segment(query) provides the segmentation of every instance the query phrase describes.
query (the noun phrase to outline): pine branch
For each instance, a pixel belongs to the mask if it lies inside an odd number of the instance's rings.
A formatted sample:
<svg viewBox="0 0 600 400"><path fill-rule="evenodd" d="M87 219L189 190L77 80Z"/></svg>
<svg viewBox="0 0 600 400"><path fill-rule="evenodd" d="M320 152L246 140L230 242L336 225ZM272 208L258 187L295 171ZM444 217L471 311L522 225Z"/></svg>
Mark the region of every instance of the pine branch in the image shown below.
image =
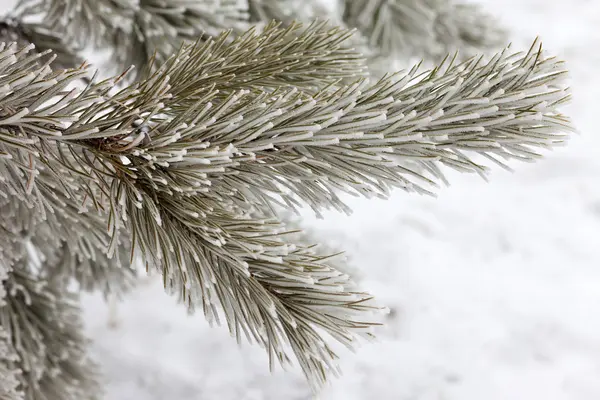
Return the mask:
<svg viewBox="0 0 600 400"><path fill-rule="evenodd" d="M61 35L55 33L49 30L41 24L36 24L21 22L11 19L0 21L0 42L10 43L17 42L21 48L33 43L35 46L35 52L42 53L51 49L56 58L52 66L57 69L62 69L75 67L82 64L83 60L77 53L78 49L70 46Z"/></svg>
<svg viewBox="0 0 600 400"><path fill-rule="evenodd" d="M88 291L100 290L107 294L119 295L132 286L136 271L130 266L130 244L125 237L115 243L116 257L109 258L105 252L111 239L106 230L105 218L82 207L85 194L79 193L81 181L68 178L69 170L55 160L42 158L41 165L32 168L32 154L24 155L19 152L8 152L10 162L0 162L0 169L5 184L15 184L2 193L3 185L0 181L0 193L6 197L0 200L0 213L3 223L0 229L0 239L4 244L0 250L0 262L10 265L22 254L17 250L22 242L30 242L37 250L41 259L47 261L44 269L41 273L45 279L64 282L66 286L73 279L79 284L81 289ZM63 154L62 162L75 162ZM27 193L35 193L34 197Z"/></svg>
<svg viewBox="0 0 600 400"><path fill-rule="evenodd" d="M2 326L0 326L0 399L5 400L24 400L24 395L22 391L18 389L19 383L19 376L20 372L15 367L15 363L18 362L18 357L10 342L10 338ZM3 304L0 298L0 310ZM3 280L0 276L0 287Z"/></svg>
<svg viewBox="0 0 600 400"><path fill-rule="evenodd" d="M55 184L59 176L67 176L69 172L56 162L46 160L43 168L38 169L39 174L36 178L36 188L45 202L46 212L40 213L36 212L36 204L30 203L31 197L21 201L10 197L3 208L18 209L10 215L5 211L5 226L22 226L13 242L28 240L38 250L40 258L47 262L41 276L47 280L63 282L66 287L74 280L82 291L101 291L106 295L110 294L119 296L133 286L136 272L131 263L131 244L126 237L121 237L111 245L116 249L110 257L106 252L112 239L106 230L106 220L102 213L88 210L84 207L84 194L76 192L70 196L59 186ZM50 168L54 169L54 174L47 172ZM26 220L28 226L23 226Z"/></svg>
<svg viewBox="0 0 600 400"><path fill-rule="evenodd" d="M4 306L0 308L0 326L11 339L11 344L18 356L18 361L13 361L22 372L19 376L20 388L25 392L25 398L33 400L44 400L49 398L64 399L94 399L98 389L94 378L95 370L85 355L86 339L81 335L82 327L79 309L75 297L61 286L57 286L42 280L30 269L34 261L25 255L4 283L7 294Z"/></svg>
<svg viewBox="0 0 600 400"><path fill-rule="evenodd" d="M268 351L271 369L278 360L283 366L291 362L286 347L291 347L310 383L317 388L332 374L337 375L336 354L323 340L320 329L348 347L354 347L357 335L369 335L371 325L377 324L367 313L377 310L367 294L354 291L347 275L330 268L327 255L312 253L311 247L286 240L285 227L273 220L263 220L233 213L213 202L205 204L207 200L174 198L163 195L156 200L140 190L124 184L116 190L122 193L125 205L119 216L126 218L137 248L148 263L161 271L167 288L182 298L191 309L200 307L209 321L220 323L222 317L215 306L220 306L231 334L239 342L243 336L250 342L255 341ZM190 220L190 214L203 213Z"/></svg>
<svg viewBox="0 0 600 400"><path fill-rule="evenodd" d="M64 240L53 256L53 261L45 272L47 279L66 281L75 280L83 291L92 292L101 291L105 296L112 295L121 296L134 286L135 282L136 272L130 265L129 257L131 252L130 244L120 244L115 252L117 255L110 259L105 252L106 248L91 248L89 253L93 254L93 258L88 259L81 255L82 243L71 244ZM121 237L122 242L127 237Z"/></svg>
<svg viewBox="0 0 600 400"><path fill-rule="evenodd" d="M53 32L62 34L67 42L77 47L84 47L88 45L103 46L110 44L116 32L121 29L131 32L130 28L137 2L132 0L20 0L14 14L21 20L39 16L44 22L44 26L51 28Z"/></svg>
<svg viewBox="0 0 600 400"><path fill-rule="evenodd" d="M160 65L174 53L186 41L196 41L198 37L206 38L220 34L224 30L229 29L242 33L247 27L247 5L245 1L235 0L197 0L191 2L187 0L171 1L167 3L161 0L142 0L132 19L131 32L120 30L116 33L113 43L118 52L119 64L125 67L135 64L143 74L151 60L155 64Z"/></svg>
<svg viewBox="0 0 600 400"><path fill-rule="evenodd" d="M323 6L322 2L313 0L299 2L290 0L249 0L249 6L250 22L258 26L271 24L276 20L287 26L301 23L312 24L314 20L326 21L319 23L331 29L342 29L350 31L345 25L338 13ZM352 35L344 39L344 48L353 49L364 57L368 66L368 75L380 77L389 72L389 58L385 56L377 49L370 46L367 38L359 31L352 29Z"/></svg>
<svg viewBox="0 0 600 400"><path fill-rule="evenodd" d="M21 0L16 13L17 17L22 20L34 18L43 20L45 26L62 35L66 42L76 47L83 47L91 45L97 48L109 47L119 68L126 68L134 64L142 73L151 59L160 64L179 48L185 41L195 41L199 37L207 38L218 34L226 28L241 32L247 28L248 8L246 0L177 0L166 2L159 0L100 0Z"/></svg>
<svg viewBox="0 0 600 400"><path fill-rule="evenodd" d="M146 76L147 80L156 80L167 79L178 83L171 86L172 98L185 99L184 103L178 100L178 106L187 107L214 95L222 97L241 89L255 89L255 93L261 93L266 89L273 90L283 86L293 86L301 89L305 92L316 91L321 87L333 84L340 80L354 80L367 74L367 69L361 54L344 45L352 35L353 31L329 26L326 22L315 22L303 30L301 24L293 23L284 28L280 23L272 22L259 32L253 28L229 41L230 32L225 32L213 39L182 47L180 51L170 58L155 76Z"/></svg>
<svg viewBox="0 0 600 400"><path fill-rule="evenodd" d="M160 204L151 197L152 189L121 175L110 186L112 228L121 219L128 221L134 242L148 261L158 261L169 286L178 289L183 297L192 304L204 304L207 315L216 310L207 305L221 302L231 329L238 337L243 331L267 347L273 358L285 363L289 359L282 345L289 342L310 379L315 384L322 383L336 356L322 341L313 325L319 325L348 345L354 341L354 331L364 332L372 323L355 321L345 314L362 313L373 308L367 304L368 297L364 294L344 291L349 282L347 277L321 263L323 257L310 254L309 249L289 244L277 238L276 232L280 226L229 212L225 209L215 210L214 217L207 216L209 225L226 223L223 229L232 230L235 240L220 247L213 239L225 236L216 236L188 222L184 225L176 219L178 210L172 207L159 211L164 214L165 226L154 231L164 241L159 244L175 246L176 253L157 249L145 243L151 237L145 235L154 226L147 220L140 224L137 218L137 195L148 198L141 210L146 218ZM56 139L57 153L63 139L69 140L78 121L62 131L59 136L41 134L39 146L45 146L46 153L52 152L52 144ZM129 184L142 187L145 192L134 191L135 196L113 203ZM14 127L33 129L33 115L22 115ZM38 127L48 132L60 126L47 115ZM203 276L211 278L212 273L217 276L214 288L207 286L212 279L190 286L189 280ZM253 230L245 234L234 230L247 224ZM87 140L94 135L88 123L85 129ZM247 305L237 304L244 294L249 297ZM240 292L232 298L224 297L231 289ZM183 260L189 262L190 276L182 273L186 268ZM129 99L142 108L143 99ZM102 128L114 125L110 123L95 122ZM115 214L123 203L126 212ZM193 290L199 294L192 298L188 291ZM90 115L103 115L97 110L93 110ZM199 251L204 251L203 258L196 258ZM279 254L287 252L284 263ZM270 241L260 236L274 236ZM86 98L87 91L76 99ZM116 148L102 147L105 152ZM78 175L86 175L83 167ZM64 108L57 114L64 115ZM81 144L80 138L73 143ZM69 104L76 109L79 105ZM251 238L244 238L250 232ZM270 327L265 333L264 326ZM111 99L119 98L119 93ZM181 273L171 272L170 268Z"/></svg>
<svg viewBox="0 0 600 400"><path fill-rule="evenodd" d="M287 24L294 21L309 22L317 18L323 18L325 11L320 2L313 0L308 0L300 2L292 0L249 0L248 5L249 13L251 22L269 22L273 20L283 22Z"/></svg>
<svg viewBox="0 0 600 400"><path fill-rule="evenodd" d="M80 289L88 292L101 291L105 295L121 295L133 286L136 274L135 270L131 265L131 245L126 237L120 237L115 246L114 255L108 256L107 251L110 241L110 237L106 231L106 221L102 216L91 212L81 212L66 201L50 202L56 212L47 214L45 219L37 222L30 234L29 239L34 247L40 252L40 257L46 261L45 269L40 273L47 280L63 282L66 287L73 280L78 283ZM53 192L60 195L60 191Z"/></svg>
<svg viewBox="0 0 600 400"><path fill-rule="evenodd" d="M557 110L569 97L562 83L565 72L560 61L545 57L536 43L528 53L499 53L487 64L476 58L462 64L444 63L435 70L419 74L417 66L404 75L388 77L370 86L364 79L348 85L335 80L319 91L303 93L288 84L276 89L270 76L248 70L246 63L228 72L229 79L222 79L219 63L211 76L212 58L188 57L186 51L202 49L201 44L185 48L148 78L112 94L108 93L117 79L88 84L79 95L62 89L85 72L85 68L54 73L36 63L36 58L12 47L0 51L0 76L10 80L11 93L4 96L0 124L1 161L10 172L4 188L36 205L41 214L49 209L41 170L63 176L64 197L79 207L90 206L107 216L111 239L109 255L114 252L121 236L130 236L135 249L149 265L163 274L165 286L179 295L190 307L201 307L208 319L219 319L218 305L234 337L246 336L265 346L272 361L288 362L285 344L289 343L310 381L317 387L335 370L334 355L319 333L323 330L347 346L374 323L369 296L352 288L348 277L332 268L326 255L311 254L311 246L287 238L285 226L276 219L276 205L297 206L300 200L317 210L332 206L347 210L338 195L341 191L368 196L386 196L393 187L428 193L430 186L444 180L440 167L446 165L462 171L483 173L487 170L469 157L469 152L502 163L496 157L528 161L539 157L534 148L549 148L563 142L571 126ZM306 83L320 64L316 61L293 72ZM429 177L410 169L411 162L425 168ZM278 68L275 72L286 78L291 70Z"/></svg>
<svg viewBox="0 0 600 400"><path fill-rule="evenodd" d="M115 245L116 249L114 257L109 257L106 253L111 238L106 231L106 219L91 212L82 212L71 203L55 185L50 192L45 184L52 180L47 177L42 178L38 177L38 186L50 212L43 214L37 213L33 205L11 196L0 202L0 213L3 223L0 233L0 238L3 244L0 254L0 263L10 266L21 257L20 244L28 241L38 252L39 258L45 262L44 268L40 273L45 280L60 282L66 287L74 280L78 283L81 290L90 291L101 291L106 295L111 294L119 296L133 286L136 273L130 264L131 245L124 236ZM45 171L41 170L41 176L45 175Z"/></svg>
<svg viewBox="0 0 600 400"><path fill-rule="evenodd" d="M3 244L0 248L0 281L7 278L14 262L22 256L22 248L23 232L26 232L31 226L31 219L29 213L24 212L25 208L22 204L16 202L12 203L13 199L2 198L0 201L0 219L4 222L0 227L0 239ZM0 299L4 298L3 297L2 287L0 285Z"/></svg>
<svg viewBox="0 0 600 400"><path fill-rule="evenodd" d="M19 359L12 345L10 337L1 324L0 327L0 399L7 400L24 400L24 393L19 389L19 378L21 372L16 365ZM0 258L0 311L7 304L5 299L7 294L3 283L8 279L9 274L12 269L10 265L4 258ZM8 245L4 242L3 247Z"/></svg>
<svg viewBox="0 0 600 400"><path fill-rule="evenodd" d="M473 57L484 50L502 47L506 39L507 33L497 20L490 15L482 11L478 5L467 3L456 3L445 0L426 0L431 8L437 10L434 24L435 42L440 43L438 51L433 48L429 51L429 56L435 59L443 57L449 52L460 51L461 58L465 59Z"/></svg>
<svg viewBox="0 0 600 400"><path fill-rule="evenodd" d="M448 166L464 172L487 173L487 168L471 157L480 155L506 168L505 160L514 159L528 161L539 158L536 148L548 149L563 142L572 129L568 120L556 110L570 97L562 82L566 73L560 61L545 57L535 42L527 54L498 53L488 64L477 58L455 66L450 61L432 71L419 74L415 67L405 75L389 77L372 86L363 81L331 91L327 90L310 97L293 89L283 89L274 93L237 92L209 107L210 96L197 104L191 120L186 114L155 126L149 133L152 143L128 151L136 176L146 176L154 185L190 194L201 193L223 201L236 201L238 205L275 201L270 195L284 197L284 206L293 206L296 196L318 210L328 205L347 211L335 193L342 191L367 196L387 196L393 187L428 194L439 182L446 183L441 166ZM179 96L164 99L165 108L178 109ZM172 91L177 93L177 79L171 79ZM167 166L171 172L165 174L160 166ZM181 184L190 180L201 185ZM160 86L159 81L151 81L153 86ZM191 97L186 92L184 103Z"/></svg>
<svg viewBox="0 0 600 400"><path fill-rule="evenodd" d="M479 6L459 3L454 0L343 0L344 15L343 20L349 26L357 28L369 38L371 45L378 47L386 54L395 56L408 55L427 56L438 60L446 54L455 52L460 49L465 60L486 49L500 47L504 41L505 33L496 21L481 11Z"/></svg>

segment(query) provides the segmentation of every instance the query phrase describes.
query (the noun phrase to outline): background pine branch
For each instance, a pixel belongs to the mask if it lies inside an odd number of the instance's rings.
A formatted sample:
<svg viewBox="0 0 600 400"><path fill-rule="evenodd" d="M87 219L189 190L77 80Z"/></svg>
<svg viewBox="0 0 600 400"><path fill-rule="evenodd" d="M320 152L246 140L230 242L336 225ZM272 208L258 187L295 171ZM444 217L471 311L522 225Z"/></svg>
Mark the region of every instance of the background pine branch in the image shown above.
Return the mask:
<svg viewBox="0 0 600 400"><path fill-rule="evenodd" d="M483 12L478 5L449 0L342 0L343 20L348 26L357 28L369 38L370 45L379 47L384 54L392 54L405 57L409 56L426 57L439 60L449 53L454 53L459 49L464 60L473 57L484 48L497 48L504 45L506 33L492 17Z"/></svg>
<svg viewBox="0 0 600 400"><path fill-rule="evenodd" d="M12 357L13 366L22 372L17 376L26 399L58 398L67 399L94 399L98 390L97 384L94 379L95 367L88 361L85 349L87 341L82 335L82 325L76 295L66 292L64 285L53 283L42 278L30 268L38 263L27 254L27 250L23 248L23 255L13 269L9 276L3 283L6 294L4 304L0 310L0 323L11 341L9 346L15 349L18 360ZM38 269L44 268L42 264L37 264Z"/></svg>
<svg viewBox="0 0 600 400"><path fill-rule="evenodd" d="M23 392L18 389L19 383L19 372L14 365L18 361L18 357L13 348L10 342L11 338L2 326L0 326L0 398L8 400L20 400L24 398ZM4 306L4 300L2 299L0 304Z"/></svg>

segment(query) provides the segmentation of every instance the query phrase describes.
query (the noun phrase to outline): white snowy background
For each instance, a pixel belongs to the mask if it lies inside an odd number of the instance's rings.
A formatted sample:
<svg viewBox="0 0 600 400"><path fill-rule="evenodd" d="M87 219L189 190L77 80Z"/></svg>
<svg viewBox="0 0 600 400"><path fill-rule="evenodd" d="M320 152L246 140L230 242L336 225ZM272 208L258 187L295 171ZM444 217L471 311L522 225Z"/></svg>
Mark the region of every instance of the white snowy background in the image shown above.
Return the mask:
<svg viewBox="0 0 600 400"><path fill-rule="evenodd" d="M600 400L600 133L598 129L600 102L600 0L479 0L510 29L514 49L525 49L538 34L549 52L567 60L571 71L574 100L566 110L582 135L574 137L568 146L547 154L547 158L539 163L517 165L514 175L496 168L489 184L474 176L450 174L452 186L441 190L437 199L397 193L387 201L349 199L355 211L351 217L329 212L321 222L307 214L307 221L320 235L346 250L361 275L361 285L394 311L386 327L379 330L379 342L364 344L356 354L341 352L343 375L320 394L322 400ZM140 285L118 307L118 327L108 326L108 310L101 296L85 296L84 303L87 333L93 340L92 353L103 369L107 400L300 400L313 398L299 370L270 374L263 350L249 345L237 346L224 328L210 328L200 314L189 318L184 309L164 294L159 282L151 280Z"/></svg>

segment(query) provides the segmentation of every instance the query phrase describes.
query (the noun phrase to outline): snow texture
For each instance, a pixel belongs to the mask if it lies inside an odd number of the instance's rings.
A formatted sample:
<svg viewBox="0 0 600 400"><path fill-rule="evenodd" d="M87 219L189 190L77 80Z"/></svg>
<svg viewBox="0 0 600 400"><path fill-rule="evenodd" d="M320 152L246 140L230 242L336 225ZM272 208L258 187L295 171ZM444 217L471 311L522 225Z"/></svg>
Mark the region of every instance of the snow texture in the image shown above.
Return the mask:
<svg viewBox="0 0 600 400"><path fill-rule="evenodd" d="M546 159L531 165L515 165L514 175L496 168L488 184L477 177L450 173L451 187L442 189L437 200L398 192L389 201L349 199L355 211L351 217L329 212L321 222L307 213L307 222L323 236L345 250L361 273L361 285L392 309L387 326L378 331L378 343L367 343L354 354L341 351L344 376L331 384L319 397L324 400L535 400L596 400L600 398L600 184L600 139L597 135L596 103L600 102L600 53L596 52L600 41L600 2L596 0L479 0L510 29L514 48L525 49L538 34L548 51L567 60L571 72L574 101L564 112L572 116L581 136L575 136L567 147L548 153ZM299 370L270 374L263 349L245 344L239 348L224 328L211 328L200 314L192 317L163 292L159 281L147 279L117 307L117 327L109 325L108 309L101 295L84 297L86 331L93 340L93 356L103 367L107 400L228 400L309 399L313 397Z"/></svg>

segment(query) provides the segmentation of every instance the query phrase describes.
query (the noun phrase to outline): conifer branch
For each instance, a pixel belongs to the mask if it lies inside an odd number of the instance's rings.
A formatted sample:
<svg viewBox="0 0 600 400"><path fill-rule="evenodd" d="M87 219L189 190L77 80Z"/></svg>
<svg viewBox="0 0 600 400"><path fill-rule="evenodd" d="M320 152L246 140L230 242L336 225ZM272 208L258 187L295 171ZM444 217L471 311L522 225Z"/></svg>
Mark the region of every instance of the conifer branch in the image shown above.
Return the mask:
<svg viewBox="0 0 600 400"><path fill-rule="evenodd" d="M12 344L12 339L6 331L6 329L0 324L0 399L7 400L24 400L24 393L19 388L19 380L21 372L16 365L20 360ZM7 280L12 269L6 259L0 253L0 311L6 304L6 290L3 283ZM11 245L5 242L2 247L8 247ZM0 251L3 249L0 246Z"/></svg>
<svg viewBox="0 0 600 400"><path fill-rule="evenodd" d="M18 357L10 341L11 340L4 328L0 325L0 399L7 400L24 400L24 394L19 388L19 370L15 368L15 364L18 362ZM3 304L0 292L0 308ZM0 287L3 280L0 276Z"/></svg>
<svg viewBox="0 0 600 400"><path fill-rule="evenodd" d="M4 244L0 252L0 263L10 266L22 255L20 243L28 242L37 250L39 258L45 262L44 268L39 274L46 280L64 282L66 287L74 280L78 283L81 290L90 291L100 290L105 294L120 295L132 286L136 272L132 267L130 258L131 246L126 237L122 237L113 245L116 249L114 257L106 254L111 239L106 230L106 222L103 216L78 207L83 202L79 194L74 198L79 204L74 204L74 199L67 198L61 188L51 184L57 178L41 169L36 179L36 187L39 191L39 199L43 199L45 208L42 213L36 211L35 198L29 197L25 200L10 196L0 200L0 217L4 223L0 231L0 239Z"/></svg>
<svg viewBox="0 0 600 400"><path fill-rule="evenodd" d="M506 34L496 21L480 10L478 5L460 3L455 0L342 0L344 11L343 21L349 26L357 28L367 36L371 45L380 48L383 53L395 56L404 55L427 56L438 60L446 54L460 50L463 58L467 59L488 48L497 48L502 46Z"/></svg>
<svg viewBox="0 0 600 400"><path fill-rule="evenodd" d="M345 292L349 284L348 277L321 263L324 256L312 255L309 249L287 243L277 236L282 227L273 222L263 221L216 208L208 213L202 211L202 201L182 205L192 217L197 209L206 216L208 227L204 230L202 221L181 223L180 205L167 206L171 199L164 193L157 192L142 178L134 180L133 169L121 177L118 171L125 171L124 165L114 172L108 167L102 168L94 162L76 164L77 154L71 151L72 157L60 157L66 177L76 171L80 179L88 179L90 169L96 173L113 174L112 179L98 181L98 193L107 193L110 200L109 224L116 243L119 221L126 221L135 245L148 262L156 262L164 275L166 286L176 290L192 306L202 305L208 317L216 313L215 304L223 306L232 333L239 337L242 331L266 347L273 359L284 363L289 360L283 347L286 342L292 347L311 382L317 385L324 382L327 370L332 369L335 355L322 341L314 326L319 325L339 340L350 346L354 339L354 331L363 332L373 323L351 319L347 314L360 314L375 308L367 303L369 296L356 292ZM32 145L31 152L51 156L42 160L44 167L51 168L59 159L58 154L66 153L69 146L80 146L83 152L78 161L91 160L93 154L104 158L102 165L114 165L120 147L96 141L93 137L102 131L102 139L112 139L115 122L127 120L130 111L118 115L102 112L102 103L86 107L84 111L94 118L87 120L81 115L67 127L59 123L64 116L66 106L78 111L81 104L88 104L88 96L104 88L104 84L94 84L64 107L57 109L55 104L47 106L55 108L56 116L46 114L45 118L15 110L16 120L7 118L3 120L15 132L27 128L40 141ZM139 85L147 90L124 91L109 98L115 114L127 99L141 117L158 100L169 98L158 85L148 100L153 83L145 82ZM43 194L43 180L35 179L35 187ZM12 155L13 144L7 135L7 154ZM247 296L248 305L238 304L238 296ZM26 56L24 61L15 57L16 64L30 65ZM65 80L78 75L65 73ZM81 127L86 135L75 134ZM235 231L248 226L249 231ZM232 289L238 294L229 298ZM164 207L157 197L164 198ZM138 212L140 198L144 200ZM147 220L157 216L160 220ZM10 47L6 52L15 53ZM150 113L145 117L152 120ZM264 326L270 327L265 333Z"/></svg>
<svg viewBox="0 0 600 400"><path fill-rule="evenodd" d="M474 57L485 49L502 47L506 41L507 33L497 20L483 11L479 5L468 3L456 3L445 0L427 0L426 3L433 9L437 9L434 25L434 41L440 45L427 49L425 54L435 59L439 59L449 52L459 51L462 59Z"/></svg>
<svg viewBox="0 0 600 400"><path fill-rule="evenodd" d="M200 198L183 199L160 195L157 200L130 186L116 189L123 194L125 206L120 215L129 223L134 241L143 258L161 271L167 288L182 298L191 309L200 307L210 322L222 320L217 307L221 308L231 335L240 341L243 336L250 342L256 342L267 351L272 369L275 362L285 365L291 362L286 348L291 347L310 383L317 388L332 374L337 375L336 353L326 344L318 330L322 330L350 348L354 346L357 335L369 335L371 326L377 322L367 314L378 309L367 294L355 291L349 277L330 267L327 259L331 256L312 252L310 246L287 241L285 227L276 221L235 214L216 203Z"/></svg>
<svg viewBox="0 0 600 400"><path fill-rule="evenodd" d="M286 23L290 23L294 21L306 22L314 20L316 18L323 18L324 11L317 0L308 0L301 2L290 0L248 0L248 7L251 22L269 22L274 20Z"/></svg>
<svg viewBox="0 0 600 400"><path fill-rule="evenodd" d="M103 46L110 43L118 30L131 31L130 27L137 4L136 0L20 0L15 11L16 16L21 20L36 16L42 16L45 26L52 27L53 31L60 33L73 45L77 47L84 47L88 45Z"/></svg>
<svg viewBox="0 0 600 400"><path fill-rule="evenodd" d="M77 53L78 49L69 45L62 36L49 30L44 26L40 24L27 23L13 19L7 19L0 22L0 42L10 43L15 42L19 44L19 47L24 47L32 43L35 45L35 52L41 53L51 49L56 58L52 66L56 69L70 68L82 64L83 60Z"/></svg>
<svg viewBox="0 0 600 400"><path fill-rule="evenodd" d="M179 0L167 2L160 0L141 0L132 20L131 32L119 30L116 34L113 47L120 49L121 66L137 65L143 73L148 66L150 60L159 65L172 55L186 41L195 41L200 37L204 39L218 35L224 30L229 29L238 32L243 32L247 27L247 5L245 1L235 0L198 0L191 2L187 0ZM122 39L128 45L119 47L118 41Z"/></svg>
<svg viewBox="0 0 600 400"><path fill-rule="evenodd" d="M21 373L18 378L26 399L39 400L50 398L58 398L67 400L94 399L99 389L94 379L95 369L85 355L86 340L82 335L82 325L79 308L74 295L66 291L62 285L57 285L39 278L31 269L37 267L34 260L25 253L3 284L7 294L3 305L0 309L0 325L11 340L10 346L15 349L18 359L11 359Z"/></svg>
<svg viewBox="0 0 600 400"><path fill-rule="evenodd" d="M311 245L289 238L275 207L308 204L317 211L330 206L348 211L338 194L344 192L368 196L387 196L393 187L426 193L439 182L445 182L441 167L448 166L467 172L487 172L472 156L477 154L501 164L503 159L533 160L539 157L536 148L547 149L563 142L572 126L557 109L569 99L561 61L545 57L536 41L528 53L498 53L488 64L477 58L457 65L451 59L430 72L419 73L418 66L403 74L387 77L372 85L363 78L348 84L335 77L314 78L332 66L316 57L308 63L288 68L277 57L227 64L227 53L235 59L245 53L240 45L251 33L230 45L218 41L187 46L143 80L114 93L111 89L119 78L89 84L79 93L63 90L86 72L86 67L57 72L37 62L40 56L10 47L0 50L0 86L7 84L0 121L0 166L9 172L2 188L46 213L53 208L51 187L61 200L77 209L91 207L105 216L110 234L109 257L116 251L122 237L130 238L134 249L146 261L148 268L160 270L166 287L193 308L200 307L210 321L224 318L233 336L243 336L264 346L273 361L289 362L286 345L290 346L312 385L320 386L329 374L336 374L335 355L320 336L322 330L349 347L376 322L370 296L354 289L348 277L331 267L327 255L313 253ZM337 46L340 32L334 30L330 41L279 40L288 31L272 26L257 36L265 47L273 37L273 48L297 43L303 51ZM46 174L64 177L58 189L45 182ZM294 86L306 83L324 88L302 92ZM214 47L221 51L213 56L202 56ZM273 64L267 75L258 66ZM357 63L352 57L347 68L355 70ZM411 169L416 163L427 173ZM272 75L285 84L278 88Z"/></svg>
<svg viewBox="0 0 600 400"><path fill-rule="evenodd" d="M73 279L84 292L100 291L105 295L121 295L134 285L135 271L131 264L131 245L126 236L121 236L113 246L115 247L114 255L108 256L107 251L111 239L106 230L106 220L99 214L74 208L72 204L60 198L61 192L55 191L59 201L49 201L55 212L47 213L44 220L35 221L26 236L40 253L40 257L45 261L45 268L40 275L48 280L64 282L66 287ZM29 219L40 217L28 209ZM16 203L15 199L11 199L11 203ZM20 218L27 218L22 214ZM86 236L80 233L87 232Z"/></svg>
<svg viewBox="0 0 600 400"><path fill-rule="evenodd" d="M238 32L242 32L247 29L248 7L246 0L173 0L168 2L156 0L22 0L18 9L20 18L28 18L32 16L42 16L44 24L63 34L68 42L80 47L91 45L102 48L108 46L113 52L119 67L125 68L134 64L143 72L152 58L160 64L176 51L184 41L195 41L199 37L215 36L225 29L232 29Z"/></svg>
<svg viewBox="0 0 600 400"><path fill-rule="evenodd" d="M329 88L310 97L291 88L259 95L244 90L231 95L212 108L209 95L197 103L194 120L177 117L162 126L157 125L150 134L155 143L130 152L137 175L142 175L142 165L167 165L177 175L182 168L188 180L192 175L205 184L195 187L185 186L153 167L145 174L159 186L168 187L175 185L182 192L213 194L223 189L227 194L214 194L220 199L238 196L239 204L269 201L269 195L284 197L284 205L291 206L297 196L317 210L327 205L346 210L336 194L341 191L368 196L387 196L393 187L427 193L440 182L447 182L440 167L444 165L466 172L487 173L487 168L469 155L478 154L506 168L504 160L515 159L526 161L539 158L536 148L548 149L563 142L572 129L568 120L556 110L570 98L563 81L566 73L561 62L544 56L536 42L528 52L510 55L506 52L498 53L488 64L477 58L457 65L449 61L432 71L420 73L416 67L404 75L388 77L370 87L364 80L333 90ZM178 109L179 95L164 100L165 108ZM188 144L203 143L199 149L190 152ZM177 93L178 81L171 78L172 92ZM185 92L184 102L195 96ZM174 127L178 138L173 142ZM225 126L218 121L231 121Z"/></svg>
<svg viewBox="0 0 600 400"><path fill-rule="evenodd" d="M270 91L285 86L292 86L301 89L305 92L312 92L341 80L355 80L368 74L364 56L344 44L352 35L354 31L330 26L325 22L315 22L303 29L301 24L295 22L283 28L280 23L272 22L258 32L255 27L229 41L231 32L224 32L215 38L182 47L180 51L170 58L164 67L159 70L157 76L147 76L146 79L160 80L167 78L177 84L171 84L171 92L178 106L189 106L214 94L220 97L229 95L241 89L247 90L252 89L259 94L266 89Z"/></svg>

